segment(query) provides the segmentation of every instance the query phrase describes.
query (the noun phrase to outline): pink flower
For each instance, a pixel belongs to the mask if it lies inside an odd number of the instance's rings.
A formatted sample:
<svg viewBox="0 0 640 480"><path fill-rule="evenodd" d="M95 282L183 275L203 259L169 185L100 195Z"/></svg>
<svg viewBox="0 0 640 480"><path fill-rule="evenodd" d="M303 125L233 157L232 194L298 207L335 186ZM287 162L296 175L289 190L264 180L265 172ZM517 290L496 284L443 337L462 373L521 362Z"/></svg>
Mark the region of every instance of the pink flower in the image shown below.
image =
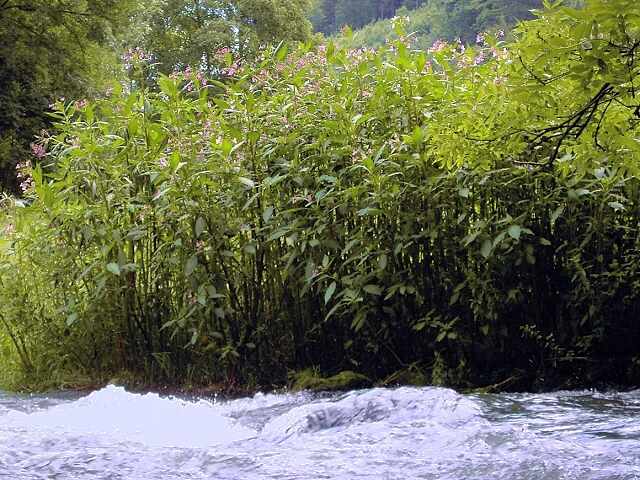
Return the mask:
<svg viewBox="0 0 640 480"><path fill-rule="evenodd" d="M226 55L231 53L230 49L226 47L218 49L215 53L214 51L214 55L218 60L223 59Z"/></svg>
<svg viewBox="0 0 640 480"><path fill-rule="evenodd" d="M82 99L75 102L75 105L76 109L83 109L88 105L88 101L86 99Z"/></svg>
<svg viewBox="0 0 640 480"><path fill-rule="evenodd" d="M26 193L31 190L35 187L35 183L33 179L30 174L23 174L22 177L19 176L18 178L22 178L22 180L20 184L20 188L23 193Z"/></svg>
<svg viewBox="0 0 640 480"><path fill-rule="evenodd" d="M252 81L255 83L263 84L267 83L269 76L268 70L262 69L257 74L253 76Z"/></svg>
<svg viewBox="0 0 640 480"><path fill-rule="evenodd" d="M210 120L206 120L204 123L202 132L203 136L204 137L208 139L211 135L212 131L212 124Z"/></svg>
<svg viewBox="0 0 640 480"><path fill-rule="evenodd" d="M4 229L4 234L7 236L11 236L15 231L15 225L11 223L10 223L6 225Z"/></svg>
<svg viewBox="0 0 640 480"><path fill-rule="evenodd" d="M200 85L200 86L204 86L203 87L207 85L207 81L202 71L198 71L196 74L196 78Z"/></svg>
<svg viewBox="0 0 640 480"><path fill-rule="evenodd" d="M45 147L41 144L36 143L32 143L31 146L31 150L34 156L38 158L42 158L46 155L46 151Z"/></svg>
<svg viewBox="0 0 640 480"><path fill-rule="evenodd" d="M165 168L168 166L168 162L167 158L163 156L159 160L159 164L161 168Z"/></svg>
<svg viewBox="0 0 640 480"><path fill-rule="evenodd" d="M232 77L234 76L241 71L241 70L237 63L234 62L230 67L224 68L220 72L225 76Z"/></svg>
<svg viewBox="0 0 640 480"><path fill-rule="evenodd" d="M140 47L137 47L128 49L122 56L122 59L124 62L127 69L131 68L132 65L138 63L151 61L152 55L146 52Z"/></svg>
<svg viewBox="0 0 640 480"><path fill-rule="evenodd" d="M476 43L480 45L481 45L485 43L485 34L483 33L478 33L476 37Z"/></svg>
<svg viewBox="0 0 640 480"><path fill-rule="evenodd" d="M25 176L25 172L29 173L32 168L32 165L30 160L26 160L21 163L18 163L15 168L17 172L17 178L22 178Z"/></svg>
<svg viewBox="0 0 640 480"><path fill-rule="evenodd" d="M485 62L486 58L483 52L480 52L474 59L473 64L477 66L480 65Z"/></svg>
<svg viewBox="0 0 640 480"><path fill-rule="evenodd" d="M429 53L436 53L440 52L446 48L447 46L447 42L443 40L436 40L430 48L428 49Z"/></svg>

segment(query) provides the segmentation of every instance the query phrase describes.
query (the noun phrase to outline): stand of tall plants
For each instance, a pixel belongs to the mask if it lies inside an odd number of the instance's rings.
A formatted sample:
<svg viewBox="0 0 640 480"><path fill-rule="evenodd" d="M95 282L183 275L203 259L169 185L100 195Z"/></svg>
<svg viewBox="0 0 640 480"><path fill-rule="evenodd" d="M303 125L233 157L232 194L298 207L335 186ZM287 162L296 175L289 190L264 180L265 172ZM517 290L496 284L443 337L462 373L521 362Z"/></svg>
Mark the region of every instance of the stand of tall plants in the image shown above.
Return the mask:
<svg viewBox="0 0 640 480"><path fill-rule="evenodd" d="M57 105L57 131L42 139L40 168L21 165L28 189L26 202L4 202L9 215L0 249L0 353L15 366L12 387L62 383L75 377L104 380L124 370L148 382L182 384L271 385L285 382L289 371L314 367L327 374L349 369L380 380L402 369L419 368L432 383L466 387L498 383L513 377L512 388L634 383L639 379L640 340L639 131L640 16L634 0L591 0L580 10L552 4L518 29L515 41L505 45L499 32L480 35L476 47L438 41L427 51L414 50L400 23L396 25L399 40L380 50L348 50L310 43L290 52L284 45L266 50L257 63L225 69L215 81L189 71L158 79L157 86L130 90L118 86L101 100Z"/></svg>

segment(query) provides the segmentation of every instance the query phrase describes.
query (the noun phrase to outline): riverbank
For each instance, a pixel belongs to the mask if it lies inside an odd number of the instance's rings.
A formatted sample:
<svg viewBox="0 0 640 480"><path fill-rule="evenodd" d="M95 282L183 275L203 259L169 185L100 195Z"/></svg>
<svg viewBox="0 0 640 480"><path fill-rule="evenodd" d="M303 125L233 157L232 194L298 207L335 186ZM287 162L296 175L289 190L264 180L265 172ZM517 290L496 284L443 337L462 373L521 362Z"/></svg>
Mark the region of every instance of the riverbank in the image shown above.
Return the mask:
<svg viewBox="0 0 640 480"><path fill-rule="evenodd" d="M317 392L345 391L366 388L426 387L433 386L450 387L460 392L474 394L520 392L540 393L556 391L584 390L605 391L624 391L636 389L640 384L640 376L634 376L631 381L623 382L602 370L596 381L584 382L574 375L563 377L551 374L547 379L522 371L512 372L493 383L454 385L432 384L433 372L424 371L415 365L411 365L383 378L373 379L352 371L344 371L323 377L317 369L307 369L290 373L288 378L279 383L267 384L243 384L227 382L200 384L150 382L142 376L128 371L98 379L68 374L55 381L48 379L30 380L23 378L21 383L7 382L6 370L4 377L0 374L0 390L26 394L72 391L81 392L90 392L102 389L109 385L122 386L128 391L141 394L151 392L166 396L177 396L189 398L222 398L229 399L253 396L258 393L280 393L306 391Z"/></svg>

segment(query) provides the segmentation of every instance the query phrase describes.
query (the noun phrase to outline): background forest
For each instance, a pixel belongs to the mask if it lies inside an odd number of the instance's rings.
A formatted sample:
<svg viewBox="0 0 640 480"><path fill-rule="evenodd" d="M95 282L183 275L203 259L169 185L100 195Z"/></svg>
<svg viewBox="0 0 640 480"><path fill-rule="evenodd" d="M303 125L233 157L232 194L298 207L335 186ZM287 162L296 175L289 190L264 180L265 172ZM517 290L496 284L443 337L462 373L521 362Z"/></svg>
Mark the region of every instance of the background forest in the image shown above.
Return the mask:
<svg viewBox="0 0 640 480"><path fill-rule="evenodd" d="M507 29L519 21L532 18L531 10L542 7L539 0L473 0L465 1L443 0L359 0L349 1L327 0L316 0L311 18L314 29L329 35L336 33L347 24L353 29L360 29L366 27L359 35L359 40L365 45L384 44L383 32L391 34L390 22L383 21L396 16L406 16L410 18L407 28L407 32L414 32L423 37L428 37L434 40L438 38L449 40L460 38L464 41L474 42L476 33L492 28L497 29Z"/></svg>
<svg viewBox="0 0 640 480"><path fill-rule="evenodd" d="M640 379L640 222L640 103L640 15L635 0L599 0L547 3L534 13L535 2L430 0L423 2L267 0L37 1L0 0L0 161L4 194L0 203L0 384L16 390L99 383L121 374L142 382L252 388L352 370L382 384L407 383L522 389L632 384Z"/></svg>

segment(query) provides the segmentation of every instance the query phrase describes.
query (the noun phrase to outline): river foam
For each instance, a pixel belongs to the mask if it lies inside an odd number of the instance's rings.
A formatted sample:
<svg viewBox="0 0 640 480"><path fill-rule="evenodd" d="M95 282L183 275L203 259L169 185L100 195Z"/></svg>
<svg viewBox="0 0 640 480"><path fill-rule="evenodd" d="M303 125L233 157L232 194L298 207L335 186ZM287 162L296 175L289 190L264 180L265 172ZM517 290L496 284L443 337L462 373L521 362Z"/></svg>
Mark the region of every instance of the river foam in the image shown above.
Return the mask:
<svg viewBox="0 0 640 480"><path fill-rule="evenodd" d="M549 394L462 395L446 388L420 388L375 389L328 395L300 394L262 395L232 401L192 400L130 393L119 387L111 386L83 397L18 397L0 393L0 480L36 480L53 478L66 480L223 479L235 480L296 479L570 480L628 480L640 478L640 393L560 392Z"/></svg>
<svg viewBox="0 0 640 480"><path fill-rule="evenodd" d="M12 428L28 431L41 431L61 435L93 435L115 439L121 442L135 442L150 446L202 448L246 439L256 436L255 431L237 424L237 422L221 414L214 404L206 400L191 402L179 399L163 398L153 393L141 395L127 393L123 387L109 386L76 401L29 413L14 411L8 413L3 420Z"/></svg>

